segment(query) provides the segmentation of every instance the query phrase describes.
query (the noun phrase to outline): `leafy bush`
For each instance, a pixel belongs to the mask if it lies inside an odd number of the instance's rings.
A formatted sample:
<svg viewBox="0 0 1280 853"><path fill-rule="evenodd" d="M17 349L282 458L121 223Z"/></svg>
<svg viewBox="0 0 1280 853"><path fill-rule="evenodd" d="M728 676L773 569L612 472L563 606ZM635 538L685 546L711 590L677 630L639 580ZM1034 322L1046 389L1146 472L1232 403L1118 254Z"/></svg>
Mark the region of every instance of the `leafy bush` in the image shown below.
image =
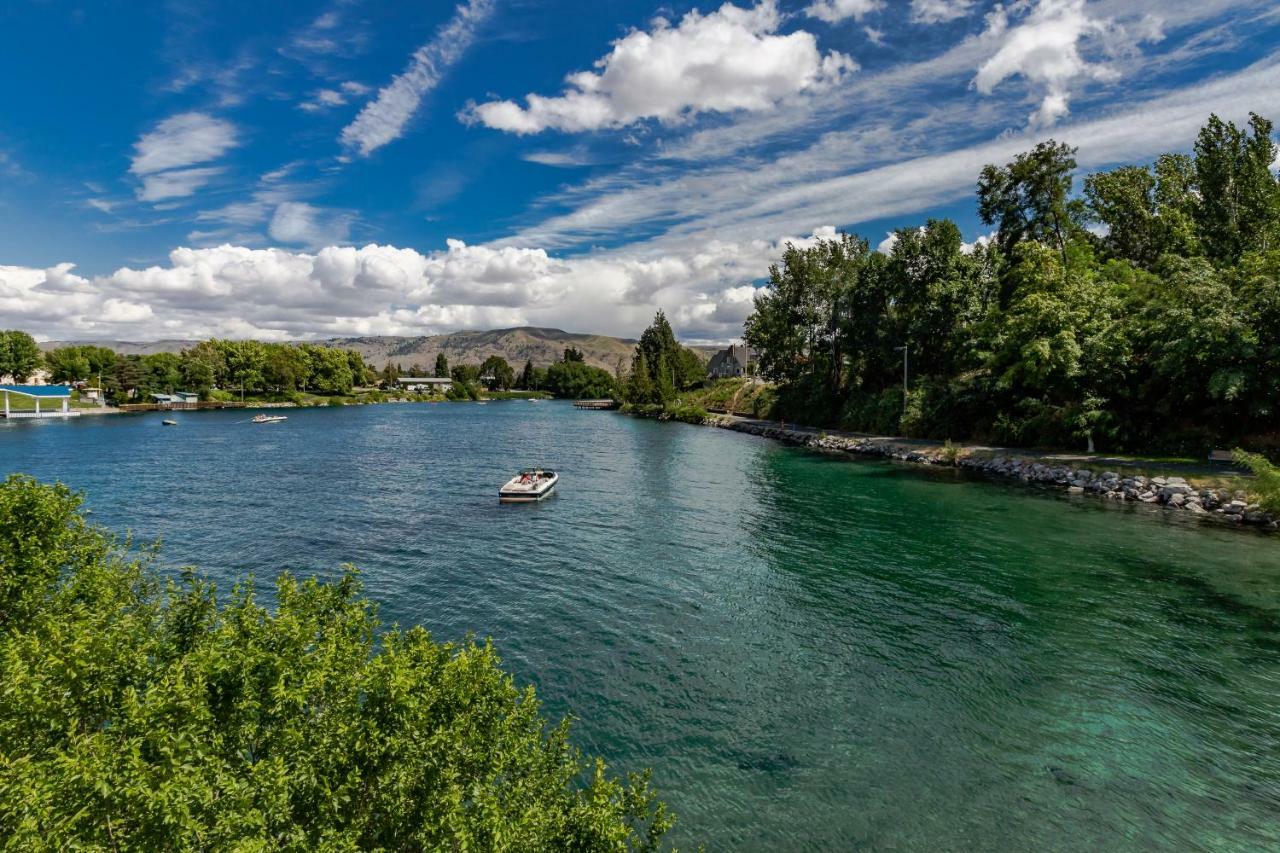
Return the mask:
<svg viewBox="0 0 1280 853"><path fill-rule="evenodd" d="M1254 482L1250 484L1250 489L1257 497L1259 505L1268 512L1280 513L1280 470L1265 457L1259 454L1252 454L1237 448L1233 455L1236 463L1250 469L1255 477Z"/></svg>
<svg viewBox="0 0 1280 853"><path fill-rule="evenodd" d="M703 424L708 419L709 415L705 409L700 406L678 403L667 407L663 411L662 415L665 419L676 420L697 425Z"/></svg>
<svg viewBox="0 0 1280 853"><path fill-rule="evenodd" d="M586 762L568 742L568 722L548 727L532 688L517 688L488 643L438 644L421 628L383 630L353 568L333 582L278 577L273 611L259 604L252 580L223 597L191 571L166 583L142 556L84 521L78 495L16 475L0 485L0 836L12 849L267 850L623 850L655 848L672 821L649 787L647 773L621 781L607 776L602 762Z"/></svg>
<svg viewBox="0 0 1280 853"><path fill-rule="evenodd" d="M948 438L944 443L941 452L941 458L949 464L953 466L957 465L964 454L962 448L954 443Z"/></svg>

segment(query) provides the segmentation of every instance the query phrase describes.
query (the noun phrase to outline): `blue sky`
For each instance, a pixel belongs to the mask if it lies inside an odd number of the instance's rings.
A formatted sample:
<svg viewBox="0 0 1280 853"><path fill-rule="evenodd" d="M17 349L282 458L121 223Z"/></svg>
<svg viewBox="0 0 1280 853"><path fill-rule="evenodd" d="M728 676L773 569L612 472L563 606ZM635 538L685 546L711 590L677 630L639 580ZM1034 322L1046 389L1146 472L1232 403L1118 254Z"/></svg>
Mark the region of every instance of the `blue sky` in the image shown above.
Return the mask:
<svg viewBox="0 0 1280 853"><path fill-rule="evenodd" d="M0 326L25 328L43 338L308 337L355 334L413 334L525 324L634 335L660 306L689 340L736 338L756 284L784 242L850 229L879 245L889 231L934 216L954 217L970 241L984 236L971 197L977 171L1051 136L1079 146L1082 172L1188 148L1210 110L1239 122L1251 109L1280 120L1280 13L1274 3L1248 0L1014 0L817 0L691 4L471 1L459 5L335 0L291 3L10 0L0 16Z"/></svg>

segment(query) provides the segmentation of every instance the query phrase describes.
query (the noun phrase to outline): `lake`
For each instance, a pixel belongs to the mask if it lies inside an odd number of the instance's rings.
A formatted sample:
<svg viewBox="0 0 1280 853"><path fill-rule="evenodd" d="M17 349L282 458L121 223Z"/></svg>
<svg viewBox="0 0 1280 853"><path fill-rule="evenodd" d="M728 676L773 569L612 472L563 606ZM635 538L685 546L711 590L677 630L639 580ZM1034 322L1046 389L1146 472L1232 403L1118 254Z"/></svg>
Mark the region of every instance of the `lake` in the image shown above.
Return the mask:
<svg viewBox="0 0 1280 853"><path fill-rule="evenodd" d="M988 850L1274 849L1280 842L1280 538L1198 525L1184 515L963 478L958 472L825 456L732 432L576 410L565 402L506 402L288 410L284 424L253 426L240 411L179 413L180 427L161 427L161 414L0 423L0 472L23 472L83 489L96 522L162 543L165 566L197 565L224 589L248 572L268 581L280 568L327 573L355 562L386 622L423 623L440 641L490 635L517 681L535 684L549 715L575 715L574 741L621 771L653 767L655 784L680 819L672 841L717 850L877 849ZM561 471L559 495L537 505L498 505L495 489L525 464Z"/></svg>

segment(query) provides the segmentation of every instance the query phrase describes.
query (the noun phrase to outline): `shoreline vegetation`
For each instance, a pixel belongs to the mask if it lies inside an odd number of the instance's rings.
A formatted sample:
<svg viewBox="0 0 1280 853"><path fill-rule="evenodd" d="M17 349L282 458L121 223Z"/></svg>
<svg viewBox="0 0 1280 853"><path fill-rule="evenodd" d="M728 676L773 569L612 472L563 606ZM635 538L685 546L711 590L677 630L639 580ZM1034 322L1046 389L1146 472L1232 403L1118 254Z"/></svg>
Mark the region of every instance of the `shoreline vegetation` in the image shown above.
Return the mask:
<svg viewBox="0 0 1280 853"><path fill-rule="evenodd" d="M221 592L190 568L175 579L156 570L157 547L140 549L87 522L78 493L12 474L0 488L0 743L0 832L14 849L383 849L654 850L675 821L650 787L648 771L619 778L569 744L569 722L545 719L533 687L518 688L489 642L438 643L421 627L384 626L351 566L330 580L279 575L272 590L260 590L251 578Z"/></svg>
<svg viewBox="0 0 1280 853"><path fill-rule="evenodd" d="M1023 447L1070 447L1114 453L1173 454L1204 458L1212 451L1237 447L1280 455L1280 197L1271 122L1255 114L1243 128L1210 115L1190 154L1164 154L1149 165L1127 165L1085 176L1077 193L1075 148L1049 139L1003 165L989 164L976 177L977 212L992 234L966 245L955 222L941 218L898 230L877 250L853 234L787 247L757 295L743 334L760 374L778 385L772 417L850 431Z"/></svg>
<svg viewBox="0 0 1280 853"><path fill-rule="evenodd" d="M985 477L1059 489L1073 495L1090 495L1114 501L1153 505L1187 512L1203 519L1253 527L1269 532L1280 531L1280 471L1262 456L1236 451L1230 464L1213 464L1187 457L1150 457L1086 453L1049 449L1012 448L825 429L768 417L777 389L769 383L745 379L725 379L680 395L669 405L624 405L621 412L639 417L727 429L823 452L933 466L955 467Z"/></svg>

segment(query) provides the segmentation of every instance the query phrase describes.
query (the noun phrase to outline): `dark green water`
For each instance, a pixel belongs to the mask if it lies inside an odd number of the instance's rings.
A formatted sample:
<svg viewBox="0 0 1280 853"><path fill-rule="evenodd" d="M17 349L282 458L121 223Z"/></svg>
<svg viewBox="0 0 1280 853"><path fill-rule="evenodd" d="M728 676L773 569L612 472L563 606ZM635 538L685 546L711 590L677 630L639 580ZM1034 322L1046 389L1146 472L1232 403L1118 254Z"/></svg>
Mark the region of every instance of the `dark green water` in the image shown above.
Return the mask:
<svg viewBox="0 0 1280 853"><path fill-rule="evenodd" d="M161 428L159 415L0 424L0 472L22 471L84 489L98 522L163 540L166 563L195 563L224 583L249 571L269 577L280 567L327 571L347 560L360 565L387 621L422 622L441 639L490 634L519 680L535 683L550 713L577 715L576 742L624 771L647 766L681 820L673 840L714 850L853 849L990 850L1275 849L1280 842L1280 540L1198 526L1147 507L1127 508L882 463L834 460L733 433L519 402L290 411L286 424L253 427L233 412L181 415L179 428ZM556 466L563 474L559 497L535 506L498 506L494 490L513 468L530 462Z"/></svg>

